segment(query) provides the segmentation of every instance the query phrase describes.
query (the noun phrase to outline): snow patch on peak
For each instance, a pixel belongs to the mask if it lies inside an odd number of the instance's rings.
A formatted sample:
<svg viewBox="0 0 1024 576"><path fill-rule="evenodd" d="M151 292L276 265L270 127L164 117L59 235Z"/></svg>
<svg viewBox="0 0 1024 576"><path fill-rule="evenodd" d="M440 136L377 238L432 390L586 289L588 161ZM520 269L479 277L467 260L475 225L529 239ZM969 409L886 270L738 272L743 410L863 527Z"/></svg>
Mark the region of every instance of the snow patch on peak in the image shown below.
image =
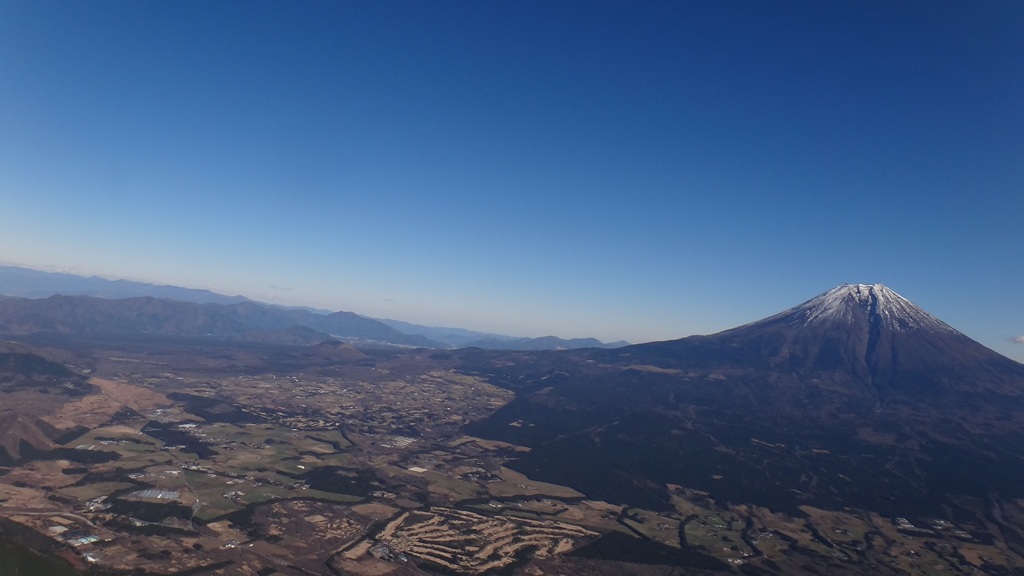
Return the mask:
<svg viewBox="0 0 1024 576"><path fill-rule="evenodd" d="M930 315L894 291L881 284L845 284L837 287L783 314L792 317L792 322L804 325L811 325L827 321L852 322L855 316L866 313L878 317L884 327L902 332L909 332L923 330L954 334L960 334L954 328Z"/></svg>

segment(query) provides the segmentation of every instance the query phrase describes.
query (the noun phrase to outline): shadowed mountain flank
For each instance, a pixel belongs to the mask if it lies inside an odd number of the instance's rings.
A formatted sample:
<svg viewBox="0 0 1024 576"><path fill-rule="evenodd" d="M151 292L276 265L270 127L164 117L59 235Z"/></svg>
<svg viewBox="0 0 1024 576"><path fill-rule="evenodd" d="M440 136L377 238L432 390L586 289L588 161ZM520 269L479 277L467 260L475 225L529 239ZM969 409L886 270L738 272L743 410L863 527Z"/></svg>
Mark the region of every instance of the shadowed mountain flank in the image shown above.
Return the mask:
<svg viewBox="0 0 1024 576"><path fill-rule="evenodd" d="M861 508L896 516L907 514L940 515L944 507L977 517L979 510L963 511L962 498L1022 497L1024 490L1014 478L1024 476L1024 463L1015 447L1024 443L1024 366L985 348L883 285L842 285L777 315L720 333L608 350L593 350L514 357L463 352L463 366L517 392L517 398L487 420L469 425L469 432L531 447L513 466L530 476L571 485L590 496L651 507L669 505L667 485L686 485L732 503L754 503L799 514L799 505Z"/></svg>
<svg viewBox="0 0 1024 576"><path fill-rule="evenodd" d="M51 450L61 443L54 441L64 432L42 418L53 414L66 404L90 393L94 389L85 379L64 366L35 353L33 349L14 342L0 342L0 465L4 465L30 454Z"/></svg>

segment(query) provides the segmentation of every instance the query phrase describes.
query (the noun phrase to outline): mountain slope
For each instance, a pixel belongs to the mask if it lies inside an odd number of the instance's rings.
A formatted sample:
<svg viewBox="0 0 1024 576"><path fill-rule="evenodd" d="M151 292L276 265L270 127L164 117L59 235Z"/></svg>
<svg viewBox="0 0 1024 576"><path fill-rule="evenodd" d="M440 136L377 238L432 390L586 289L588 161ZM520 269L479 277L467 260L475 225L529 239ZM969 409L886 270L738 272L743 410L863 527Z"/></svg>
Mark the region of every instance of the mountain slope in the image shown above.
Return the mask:
<svg viewBox="0 0 1024 576"><path fill-rule="evenodd" d="M654 509L671 507L670 485L707 492L717 503L754 504L800 516L802 505L831 510L862 509L890 517L967 518L984 526L987 513L984 503L1024 497L1024 384L1024 366L990 351L881 285L843 285L780 314L717 334L608 350L505 354L481 351L461 351L462 368L515 391L517 398L489 418L466 427L468 433L531 447L509 466L536 479L570 485L591 497ZM1024 555L1024 528L1019 535Z"/></svg>
<svg viewBox="0 0 1024 576"><path fill-rule="evenodd" d="M25 451L46 451L54 448L61 431L41 418L52 414L66 403L90 393L93 388L84 377L74 373L64 366L37 354L35 350L17 343L0 341L0 466L7 465L23 456Z"/></svg>

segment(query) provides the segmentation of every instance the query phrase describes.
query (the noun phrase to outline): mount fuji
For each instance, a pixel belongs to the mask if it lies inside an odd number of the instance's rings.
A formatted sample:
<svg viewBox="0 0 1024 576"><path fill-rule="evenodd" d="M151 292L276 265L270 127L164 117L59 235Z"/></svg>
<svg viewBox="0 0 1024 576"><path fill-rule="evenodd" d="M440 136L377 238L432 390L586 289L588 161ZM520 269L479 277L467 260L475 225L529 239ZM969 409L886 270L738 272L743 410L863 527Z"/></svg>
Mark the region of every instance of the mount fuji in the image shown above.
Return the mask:
<svg viewBox="0 0 1024 576"><path fill-rule="evenodd" d="M869 394L881 403L902 399L920 401L924 396L934 399L987 393L1018 398L1024 397L1024 366L983 346L882 284L847 284L836 287L808 301L771 317L712 335L687 338L624 348L622 352L662 366L688 367L701 366L734 366L771 371L776 379L785 374L805 382L842 384L846 392Z"/></svg>
<svg viewBox="0 0 1024 576"><path fill-rule="evenodd" d="M777 315L715 334L620 348L531 356L512 366L506 357L464 354L466 367L516 391L518 397L487 420L467 428L472 433L532 448L510 466L534 478L570 485L589 496L658 509L671 500L664 486L682 485L707 492L720 502L761 505L799 515L804 504L834 510L868 510L888 516L955 517L984 521L989 507L1024 495L1024 366L991 351L881 284L841 285ZM1024 555L1024 524L1003 527Z"/></svg>

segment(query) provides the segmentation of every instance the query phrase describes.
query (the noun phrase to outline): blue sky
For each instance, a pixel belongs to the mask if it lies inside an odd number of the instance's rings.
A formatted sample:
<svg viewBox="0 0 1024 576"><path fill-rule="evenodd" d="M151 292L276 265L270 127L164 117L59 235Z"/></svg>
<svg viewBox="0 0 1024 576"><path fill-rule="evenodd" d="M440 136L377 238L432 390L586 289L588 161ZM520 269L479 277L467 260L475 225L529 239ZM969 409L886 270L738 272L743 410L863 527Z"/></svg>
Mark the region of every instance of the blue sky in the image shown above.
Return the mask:
<svg viewBox="0 0 1024 576"><path fill-rule="evenodd" d="M0 262L204 288L282 303L318 306L416 322L532 336L550 334L647 341L718 331L772 314L845 282L884 283L984 344L1024 361L1024 345L1009 342L1024 333L1024 7L1019 1L587 2L51 2L34 0L0 5Z"/></svg>

